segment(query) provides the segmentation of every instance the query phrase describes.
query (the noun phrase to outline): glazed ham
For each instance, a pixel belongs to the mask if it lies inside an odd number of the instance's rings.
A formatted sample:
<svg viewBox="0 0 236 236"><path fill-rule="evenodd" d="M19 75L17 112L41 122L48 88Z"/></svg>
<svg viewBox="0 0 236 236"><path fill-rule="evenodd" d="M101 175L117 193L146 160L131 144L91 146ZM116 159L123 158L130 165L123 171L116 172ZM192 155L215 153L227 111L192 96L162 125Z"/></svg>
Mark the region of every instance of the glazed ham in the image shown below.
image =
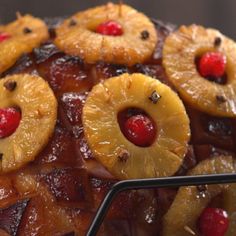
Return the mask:
<svg viewBox="0 0 236 236"><path fill-rule="evenodd" d="M163 44L167 36L176 30L175 26L154 20L152 22L155 26L158 37L155 49L150 58L143 63L137 63L129 66L101 61L91 64L77 56L73 56L63 52L54 44L55 28L62 19L47 20L50 34L50 39L29 53L25 53L17 60L15 64L1 74L2 78L11 75L26 73L42 77L47 82L54 93L58 103L58 113L55 128L51 137L45 148L39 153L35 159L23 167L10 173L5 173L0 176L0 227L2 231L1 235L54 235L60 236L85 235L99 205L112 185L119 180L100 163L95 158L84 133L82 118L83 108L89 93L95 85L112 77L127 73L140 73L151 77L171 87L175 91L179 91L167 75L162 63ZM167 235L163 229L163 219L175 198L178 189L163 189L125 191L118 196L113 203L99 231L99 235L125 235L136 236ZM219 156L231 156L235 159L236 135L236 121L234 117L221 117L207 114L193 106L184 100L185 107L190 120L191 138L182 164L175 175L184 175L202 161Z"/></svg>

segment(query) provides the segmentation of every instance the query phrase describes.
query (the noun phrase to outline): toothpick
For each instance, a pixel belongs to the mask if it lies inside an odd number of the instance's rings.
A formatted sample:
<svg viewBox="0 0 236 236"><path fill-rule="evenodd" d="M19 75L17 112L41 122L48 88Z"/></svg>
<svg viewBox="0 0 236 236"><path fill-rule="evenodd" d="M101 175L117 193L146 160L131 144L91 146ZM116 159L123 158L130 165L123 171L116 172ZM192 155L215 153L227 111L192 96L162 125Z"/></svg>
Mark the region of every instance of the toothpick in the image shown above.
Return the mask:
<svg viewBox="0 0 236 236"><path fill-rule="evenodd" d="M186 231L192 235L196 235L194 231L188 226L186 226L188 225L184 226L185 231Z"/></svg>
<svg viewBox="0 0 236 236"><path fill-rule="evenodd" d="M18 11L16 13L16 17L18 20L22 18L22 14Z"/></svg>
<svg viewBox="0 0 236 236"><path fill-rule="evenodd" d="M121 0L119 2L119 15L118 13L119 17L122 17L122 11L123 1Z"/></svg>
<svg viewBox="0 0 236 236"><path fill-rule="evenodd" d="M110 2L108 2L105 7L106 19L107 22L109 19L109 14Z"/></svg>

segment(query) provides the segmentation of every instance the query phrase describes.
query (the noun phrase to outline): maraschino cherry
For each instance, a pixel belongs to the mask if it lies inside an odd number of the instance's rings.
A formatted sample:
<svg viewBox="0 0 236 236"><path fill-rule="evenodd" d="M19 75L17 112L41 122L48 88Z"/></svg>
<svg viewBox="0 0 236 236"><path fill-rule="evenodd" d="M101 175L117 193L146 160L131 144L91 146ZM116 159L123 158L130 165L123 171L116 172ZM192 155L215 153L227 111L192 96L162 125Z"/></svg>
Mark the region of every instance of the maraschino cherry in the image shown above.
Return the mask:
<svg viewBox="0 0 236 236"><path fill-rule="evenodd" d="M201 235L202 236L224 236L227 230L229 225L229 221L228 216L226 211L220 208L214 208L208 207L206 208L205 208L201 215L199 219L199 228Z"/></svg>
<svg viewBox="0 0 236 236"><path fill-rule="evenodd" d="M222 76L225 74L226 64L226 56L219 52L208 52L204 54L203 54L200 59L199 61L198 68L199 72L201 75L203 77L208 78L206 77L217 78Z"/></svg>
<svg viewBox="0 0 236 236"><path fill-rule="evenodd" d="M121 36L123 33L122 27L118 22L110 20L110 21L105 22L100 24L101 25L98 25L96 29L96 33L98 33L104 35L117 36Z"/></svg>
<svg viewBox="0 0 236 236"><path fill-rule="evenodd" d="M138 114L140 115L135 115L130 117L125 121L124 128L124 134L128 140L138 146L145 147L150 146L154 141L156 134L156 129L154 124L152 120L147 116L143 114Z"/></svg>
<svg viewBox="0 0 236 236"><path fill-rule="evenodd" d="M0 43L10 38L11 36L8 34L3 32L1 33L0 34Z"/></svg>
<svg viewBox="0 0 236 236"><path fill-rule="evenodd" d="M0 109L0 138L4 138L9 136L14 133L17 128L19 125L21 118L21 114L17 109L13 108L4 108Z"/></svg>

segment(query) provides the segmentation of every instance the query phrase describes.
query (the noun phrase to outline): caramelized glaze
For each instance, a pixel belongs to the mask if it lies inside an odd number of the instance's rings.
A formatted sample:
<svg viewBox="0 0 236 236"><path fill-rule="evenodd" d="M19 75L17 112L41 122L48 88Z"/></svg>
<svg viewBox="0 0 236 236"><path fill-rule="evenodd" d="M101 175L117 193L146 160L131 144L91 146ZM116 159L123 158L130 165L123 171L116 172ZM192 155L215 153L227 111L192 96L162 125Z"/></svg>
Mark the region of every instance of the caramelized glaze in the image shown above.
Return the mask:
<svg viewBox="0 0 236 236"><path fill-rule="evenodd" d="M88 93L95 84L110 77L126 73L139 72L160 80L173 88L166 76L162 64L162 50L164 38L176 27L158 21L154 21L159 36L159 40L152 58L144 64L137 64L131 67L127 67L123 65L114 65L101 62L94 64L86 64L81 59L67 55L61 52L49 41L29 54L23 55L12 68L5 72L0 76L25 72L40 75L49 83L57 98L59 106L57 123L52 137L44 150L37 156L36 160L18 171L0 177L0 228L12 235L77 235L84 235L100 203L109 189L117 180L100 164L95 160L83 134L83 128L81 117L83 105ZM158 189L154 190L131 191L120 194L113 204L100 230L100 235L158 235L161 231L161 219L168 209L176 194L176 189ZM193 109L186 103L187 111L191 121L192 136L188 151L183 164L176 175L183 175L189 169L195 166L198 162L211 156L222 154L235 154L235 119L229 118L216 118ZM54 37L54 24L49 23L51 38Z"/></svg>

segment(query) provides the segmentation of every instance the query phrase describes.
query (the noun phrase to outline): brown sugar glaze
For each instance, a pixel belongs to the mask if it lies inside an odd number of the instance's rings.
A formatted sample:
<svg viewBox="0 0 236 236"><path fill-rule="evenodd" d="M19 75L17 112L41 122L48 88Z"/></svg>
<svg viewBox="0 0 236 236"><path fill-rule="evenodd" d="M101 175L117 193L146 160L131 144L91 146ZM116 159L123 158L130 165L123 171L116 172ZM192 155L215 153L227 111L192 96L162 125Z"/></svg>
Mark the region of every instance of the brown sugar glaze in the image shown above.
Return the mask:
<svg viewBox="0 0 236 236"><path fill-rule="evenodd" d="M40 75L49 83L57 98L59 106L57 122L53 136L46 147L35 160L24 168L17 171L0 177L0 228L10 235L56 235L61 236L84 235L100 203L109 189L117 180L100 164L95 160L83 134L83 127L81 119L82 109L87 95L93 86L101 81L126 72L140 72L160 80L173 88L166 77L162 64L162 52L163 42L166 36L176 28L172 25L163 23L158 21L154 21L159 36L159 40L152 58L144 64L137 64L131 68L121 65L112 65L102 62L92 65L87 64L78 58L66 55L58 50L53 44L51 40L39 48L34 49L32 53L22 56L13 67L0 76L3 77L10 74L21 73L32 73ZM176 194L177 189L156 189L152 190L131 191L120 194L114 202L100 230L100 235L114 235L130 236L161 235L161 219L168 209ZM187 112L190 118L192 134L188 152L181 167L175 175L183 175L200 161L211 156L230 154L235 156L236 128L235 119L213 117L195 110L186 104ZM54 24L48 22L52 40L54 36Z"/></svg>

